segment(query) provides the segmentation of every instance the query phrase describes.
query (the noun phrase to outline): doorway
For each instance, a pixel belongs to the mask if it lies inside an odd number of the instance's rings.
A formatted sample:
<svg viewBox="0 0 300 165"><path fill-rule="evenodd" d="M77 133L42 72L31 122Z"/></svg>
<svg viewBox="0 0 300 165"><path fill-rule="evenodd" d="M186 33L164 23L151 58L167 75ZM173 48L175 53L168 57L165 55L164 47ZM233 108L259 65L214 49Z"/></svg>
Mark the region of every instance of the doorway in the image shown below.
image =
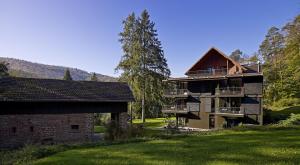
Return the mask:
<svg viewBox="0 0 300 165"><path fill-rule="evenodd" d="M209 115L209 129L211 129L215 128L215 116L213 115Z"/></svg>

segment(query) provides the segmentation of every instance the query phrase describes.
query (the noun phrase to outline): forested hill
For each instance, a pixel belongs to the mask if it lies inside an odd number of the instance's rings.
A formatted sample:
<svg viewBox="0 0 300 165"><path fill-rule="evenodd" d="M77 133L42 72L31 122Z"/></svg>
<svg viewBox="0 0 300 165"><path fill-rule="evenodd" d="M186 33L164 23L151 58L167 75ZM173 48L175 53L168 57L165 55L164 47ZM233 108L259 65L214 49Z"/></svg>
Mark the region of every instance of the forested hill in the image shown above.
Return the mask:
<svg viewBox="0 0 300 165"><path fill-rule="evenodd" d="M8 66L10 75L18 77L37 78L61 79L64 77L64 73L67 68L68 67L50 65L40 64L18 59L10 58L0 57L0 62L4 61L9 64ZM92 73L86 72L86 71L74 68L68 68L70 71L73 80L90 80ZM117 81L117 78L112 77L96 73L99 82L100 81L104 81L108 82L113 81Z"/></svg>

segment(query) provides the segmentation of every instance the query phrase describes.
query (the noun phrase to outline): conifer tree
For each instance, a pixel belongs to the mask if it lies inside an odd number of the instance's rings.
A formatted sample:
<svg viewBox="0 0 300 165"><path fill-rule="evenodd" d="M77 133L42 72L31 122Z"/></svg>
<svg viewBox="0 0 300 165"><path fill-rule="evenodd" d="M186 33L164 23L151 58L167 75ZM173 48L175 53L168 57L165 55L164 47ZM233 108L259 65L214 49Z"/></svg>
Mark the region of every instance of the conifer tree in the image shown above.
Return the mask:
<svg viewBox="0 0 300 165"><path fill-rule="evenodd" d="M4 62L0 62L0 78L4 77L9 76L8 71L8 67L7 66L8 64Z"/></svg>
<svg viewBox="0 0 300 165"><path fill-rule="evenodd" d="M163 98L162 96L165 85L162 80L167 78L171 74L169 69L162 49L161 42L159 41L157 32L154 27L155 26L154 22L150 21L150 16L145 9L137 19L134 13L130 14L123 23L124 27L122 32L120 34L120 41L122 45L123 53L121 60L116 68L117 71L122 69L121 80L126 81L130 84L134 94L137 101L133 106L136 111L140 112L141 116L143 122L145 122L145 114L151 115L153 112L153 110L161 107L163 103Z"/></svg>
<svg viewBox="0 0 300 165"><path fill-rule="evenodd" d="M70 80L68 81L72 80L72 79L69 69L66 69L64 75L63 80Z"/></svg>

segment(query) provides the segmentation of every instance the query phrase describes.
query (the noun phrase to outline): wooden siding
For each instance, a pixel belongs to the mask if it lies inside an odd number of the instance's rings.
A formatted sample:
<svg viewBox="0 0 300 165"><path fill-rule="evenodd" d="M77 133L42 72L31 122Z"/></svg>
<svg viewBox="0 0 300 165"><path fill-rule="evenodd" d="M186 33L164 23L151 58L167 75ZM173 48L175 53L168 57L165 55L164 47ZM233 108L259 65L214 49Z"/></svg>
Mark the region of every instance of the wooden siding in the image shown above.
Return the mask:
<svg viewBox="0 0 300 165"><path fill-rule="evenodd" d="M261 114L261 98L253 97L246 97L242 99L242 107L244 107L245 114Z"/></svg>
<svg viewBox="0 0 300 165"><path fill-rule="evenodd" d="M262 95L263 82L262 77L248 77L243 79L245 95Z"/></svg>

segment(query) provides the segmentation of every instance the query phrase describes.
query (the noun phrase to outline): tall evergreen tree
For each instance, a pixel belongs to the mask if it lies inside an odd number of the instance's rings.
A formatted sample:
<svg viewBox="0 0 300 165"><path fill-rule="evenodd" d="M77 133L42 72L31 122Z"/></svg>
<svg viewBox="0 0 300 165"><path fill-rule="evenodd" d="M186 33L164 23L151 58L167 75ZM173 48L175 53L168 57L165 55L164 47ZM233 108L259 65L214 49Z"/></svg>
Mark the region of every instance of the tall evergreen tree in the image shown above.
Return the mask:
<svg viewBox="0 0 300 165"><path fill-rule="evenodd" d="M237 62L240 62L241 56L242 58L243 52L241 50L237 49L234 51L233 51L229 57Z"/></svg>
<svg viewBox="0 0 300 165"><path fill-rule="evenodd" d="M155 26L154 22L150 21L150 17L147 11L144 9L140 17L136 18L134 13L130 14L123 23L124 27L122 32L120 34L120 41L122 45L123 53L121 60L116 68L117 71L122 70L121 80L126 81L130 84L135 96L137 102L133 105L135 110L140 110L143 123L145 120L145 114L151 114L153 110L158 108L162 106L163 102L163 98L162 96L165 85L162 80L170 76L170 72L162 48L161 43L158 38L158 34L154 27Z"/></svg>
<svg viewBox="0 0 300 165"><path fill-rule="evenodd" d="M9 76L8 71L8 67L7 66L8 64L4 62L0 62L0 78L4 77Z"/></svg>
<svg viewBox="0 0 300 165"><path fill-rule="evenodd" d="M69 69L66 69L64 75L63 80L73 80L70 73Z"/></svg>

